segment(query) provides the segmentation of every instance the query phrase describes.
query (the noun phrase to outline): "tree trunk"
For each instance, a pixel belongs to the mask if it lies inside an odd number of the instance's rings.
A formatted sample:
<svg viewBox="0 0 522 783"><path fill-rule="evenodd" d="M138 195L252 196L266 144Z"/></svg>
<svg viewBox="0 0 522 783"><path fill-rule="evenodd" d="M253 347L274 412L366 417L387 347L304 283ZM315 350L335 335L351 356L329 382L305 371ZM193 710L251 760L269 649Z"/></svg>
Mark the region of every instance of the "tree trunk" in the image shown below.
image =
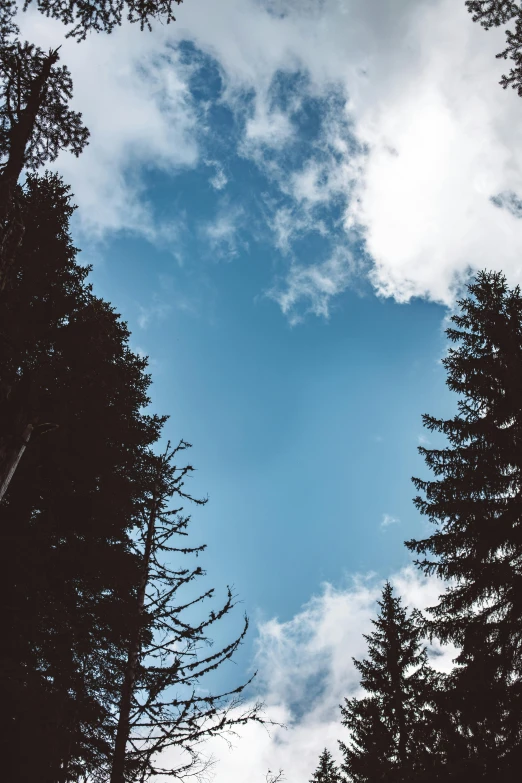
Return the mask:
<svg viewBox="0 0 522 783"><path fill-rule="evenodd" d="M41 105L45 95L46 84L50 76L52 67L58 60L58 50L51 50L44 60L40 74L34 79L25 108L20 113L18 120L11 128L9 134L9 155L0 177L0 223L5 220L10 209L13 193L24 166L26 149L31 137Z"/></svg>
<svg viewBox="0 0 522 783"><path fill-rule="evenodd" d="M51 73L51 69L58 59L58 50L51 51L44 59L40 74L34 79L25 108L21 111L17 121L12 126L9 133L9 152L8 157L0 177L0 229L2 233L0 240L0 291L5 287L14 257L13 245L15 250L21 240L23 233L23 228L18 225L20 217L17 213L15 201L15 192L18 181L24 167L26 150L31 138L39 111L44 98L46 85Z"/></svg>
<svg viewBox="0 0 522 783"><path fill-rule="evenodd" d="M141 627L145 604L145 596L149 573L149 567L154 538L158 498L158 487L156 487L152 502L147 529L146 541L143 559L143 568L137 596L138 609L138 620L135 632L130 644L124 680L122 687L119 715L111 774L110 783L124 783L126 747L130 731L130 714L141 648Z"/></svg>
<svg viewBox="0 0 522 783"><path fill-rule="evenodd" d="M0 479L0 501L2 500L7 490L18 465L23 454L31 437L33 429L33 424L29 423L25 428L21 436L20 443L16 445L6 457L6 464L3 474Z"/></svg>

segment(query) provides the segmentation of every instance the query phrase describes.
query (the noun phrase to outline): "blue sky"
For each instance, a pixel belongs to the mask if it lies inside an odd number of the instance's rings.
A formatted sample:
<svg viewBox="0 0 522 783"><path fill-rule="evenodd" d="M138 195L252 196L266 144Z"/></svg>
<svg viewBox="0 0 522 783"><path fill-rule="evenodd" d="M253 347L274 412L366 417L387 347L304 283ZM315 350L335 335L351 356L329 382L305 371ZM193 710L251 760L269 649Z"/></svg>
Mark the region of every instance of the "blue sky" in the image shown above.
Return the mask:
<svg viewBox="0 0 522 783"><path fill-rule="evenodd" d="M113 303L132 328L132 348L151 357L153 408L171 416L165 435L192 442L193 492L209 496L209 506L194 513L194 542L206 541L208 578L218 589L231 582L255 625L235 667L225 671L219 683L235 682L257 665L261 692L273 714L291 726L286 734L245 730L243 741L216 766L216 783L262 780L266 768L284 766L289 783L308 779L320 750L339 736L337 703L358 687L350 656L364 654L363 640L382 581L390 576L411 605L428 606L441 587L414 572L402 541L427 529L413 507L411 477L425 471L416 450L423 437L421 413L449 415L456 404L443 385L444 322L471 271L482 268L503 268L512 282L521 281L522 223L516 206L522 195L522 155L519 141L522 101L497 87L503 65L493 56L501 47L502 31L482 32L455 0L221 0L185 0L176 24L144 35L134 28L63 45L62 56L73 72L76 102L92 132L92 144L79 160L63 156L56 164L76 196L75 239L93 268L95 290ZM31 12L23 18L26 35L48 47L63 42L62 27Z"/></svg>

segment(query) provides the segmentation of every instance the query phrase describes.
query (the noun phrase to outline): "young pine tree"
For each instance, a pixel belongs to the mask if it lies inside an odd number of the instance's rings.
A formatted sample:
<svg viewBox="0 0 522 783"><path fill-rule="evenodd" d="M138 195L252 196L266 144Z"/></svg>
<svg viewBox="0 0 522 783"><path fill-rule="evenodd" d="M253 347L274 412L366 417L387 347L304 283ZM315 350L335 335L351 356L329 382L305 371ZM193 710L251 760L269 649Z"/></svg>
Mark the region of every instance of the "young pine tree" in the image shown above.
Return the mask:
<svg viewBox="0 0 522 783"><path fill-rule="evenodd" d="M338 769L329 751L325 747L319 758L318 766L309 782L311 783L341 783L341 777Z"/></svg>
<svg viewBox="0 0 522 783"><path fill-rule="evenodd" d="M510 775L520 764L522 702L522 492L522 294L518 287L510 290L503 274L481 272L468 287L469 295L459 302L460 312L452 317L453 326L446 331L453 346L444 360L449 388L459 395L457 415L447 420L424 415L424 424L429 430L445 435L448 443L444 448L419 448L434 476L432 480L413 479L421 494L415 499L416 507L438 528L427 539L407 541L408 548L422 557L416 562L426 574L435 573L449 584L436 606L431 609L430 631L441 639L455 643L460 649L454 686L461 682L463 687L453 691L454 710L463 716L462 730L479 753L483 750L483 775ZM470 685L475 680L475 695Z"/></svg>
<svg viewBox="0 0 522 783"><path fill-rule="evenodd" d="M250 721L261 721L259 704L242 709L240 699L246 683L229 692L216 694L200 690L204 678L230 660L245 637L248 626L246 618L241 634L224 646L214 650L210 647L208 632L232 610L235 601L229 588L225 603L200 617L200 609L214 594L213 588L201 592L194 588L194 582L204 574L201 567L194 562L206 547L202 546L191 547L183 542L190 518L182 513L184 508L169 509L168 503L189 501L202 505L207 501L194 499L183 487L192 470L192 466L178 467L177 460L190 445L182 441L172 451L168 445L164 455L151 457L148 469L149 487L143 496L137 519L136 551L140 562L140 576L136 596L135 612L119 703L119 711L110 782L121 783L136 778L142 782L160 776L177 778L200 773L206 764L197 748L208 737L224 734ZM169 758L164 752L170 749L176 753Z"/></svg>
<svg viewBox="0 0 522 783"><path fill-rule="evenodd" d="M354 783L370 783L415 780L420 779L432 741L429 705L431 701L436 678L428 664L426 649L421 646L421 618L417 611L408 616L399 598L395 597L391 585L386 583L379 603L380 611L374 623L375 630L364 638L368 641L368 659L354 662L361 675L361 684L368 695L362 698L347 699L341 708L343 725L350 731L349 743L339 743L344 756L342 769L348 780Z"/></svg>

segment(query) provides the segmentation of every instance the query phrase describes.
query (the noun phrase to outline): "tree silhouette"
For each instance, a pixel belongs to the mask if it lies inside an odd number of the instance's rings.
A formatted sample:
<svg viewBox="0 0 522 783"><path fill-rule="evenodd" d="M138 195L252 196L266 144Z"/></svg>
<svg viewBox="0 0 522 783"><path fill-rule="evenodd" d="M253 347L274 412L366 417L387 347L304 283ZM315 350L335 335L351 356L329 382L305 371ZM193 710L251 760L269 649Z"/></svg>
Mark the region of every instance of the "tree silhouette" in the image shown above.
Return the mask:
<svg viewBox="0 0 522 783"><path fill-rule="evenodd" d="M184 0L64 0L25 0L24 10L34 1L41 13L59 20L66 25L73 27L67 35L83 41L89 32L112 32L115 27L119 26L124 18L131 23L138 23L141 29L147 28L151 30L151 22L158 21L168 24L176 20L174 13L175 6L179 6Z"/></svg>
<svg viewBox="0 0 522 783"><path fill-rule="evenodd" d="M349 743L339 743L344 756L342 768L348 779L354 783L374 783L378 781L399 781L420 779L420 771L424 768L426 750L433 741L429 708L436 678L428 664L426 648L421 647L421 617L417 611L408 616L399 598L394 597L392 586L386 582L379 605L380 611L373 623L375 630L364 638L368 641L368 659L353 662L361 675L361 684L368 695L363 698L346 699L341 709L342 723L350 732Z"/></svg>
<svg viewBox="0 0 522 783"><path fill-rule="evenodd" d="M330 752L325 747L319 758L318 766L309 782L311 783L341 783L341 777Z"/></svg>
<svg viewBox="0 0 522 783"><path fill-rule="evenodd" d="M470 727L475 724L473 743L485 774L498 774L491 757L515 770L520 749L522 652L522 539L520 534L522 455L522 297L519 287L510 290L503 274L481 272L468 287L469 295L459 302L460 312L452 317L453 326L446 332L453 345L443 362L447 372L447 386L459 395L458 414L447 420L424 415L424 426L445 436L449 445L437 449L419 448L435 479L413 481L421 494L414 500L417 507L438 529L426 539L406 542L409 549L422 557L416 563L427 574L436 573L449 585L430 612L429 632L460 647L455 685L463 682L462 704L455 689L454 708L462 711ZM473 702L468 684L474 679L481 682L480 697Z"/></svg>
<svg viewBox="0 0 522 783"><path fill-rule="evenodd" d="M183 487L193 469L190 465L180 468L175 464L178 458L190 445L182 440L174 450L168 446L163 456L151 457L150 488L143 498L138 519L139 534L136 547L139 554L141 573L136 602L136 616L121 693L118 723L110 783L124 783L128 776L144 781L157 775L179 777L201 765L202 759L197 748L204 738L225 733L252 720L262 722L259 704L241 710L240 696L247 684L240 685L230 692L215 695L198 693L198 682L231 658L245 637L248 626L246 618L241 634L230 643L216 651L208 650L207 632L233 609L234 599L230 588L224 604L196 622L193 618L194 610L213 596L213 588L184 599L180 595L203 573L199 565L177 566L171 564L172 559L182 557L197 558L206 547L190 547L176 542L187 535L188 516L183 514L183 508L168 509L168 502L174 499L203 505L206 501L194 499ZM166 767L161 755L168 747L183 752L178 766Z"/></svg>
<svg viewBox="0 0 522 783"><path fill-rule="evenodd" d="M31 175L20 195L28 221L12 286L4 294L0 316L0 364L3 384L0 405L0 431L9 439L24 422L53 423L54 429L32 438L0 508L0 592L2 596L3 642L0 652L0 688L3 708L0 718L0 750L10 781L74 781L107 765L112 753L114 718L134 617L136 585L139 579L139 561L132 549L131 528L145 487L147 451L159 436L163 419L142 413L148 404L146 362L128 349L129 332L109 305L94 296L85 281L88 269L78 265L67 227L73 210L67 189L56 175L41 178ZM25 746L30 737L31 753Z"/></svg>

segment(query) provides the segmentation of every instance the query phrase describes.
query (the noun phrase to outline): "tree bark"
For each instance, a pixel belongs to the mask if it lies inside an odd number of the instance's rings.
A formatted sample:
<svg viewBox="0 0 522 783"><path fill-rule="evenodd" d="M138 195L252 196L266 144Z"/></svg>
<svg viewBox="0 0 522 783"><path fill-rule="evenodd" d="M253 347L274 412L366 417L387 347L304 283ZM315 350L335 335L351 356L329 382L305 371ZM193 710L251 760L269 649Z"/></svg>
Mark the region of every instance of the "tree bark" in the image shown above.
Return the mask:
<svg viewBox="0 0 522 783"><path fill-rule="evenodd" d="M25 428L20 439L20 443L6 456L6 464L3 475L0 479L0 501L2 500L8 488L17 467L31 437L33 430L33 424L29 423Z"/></svg>

